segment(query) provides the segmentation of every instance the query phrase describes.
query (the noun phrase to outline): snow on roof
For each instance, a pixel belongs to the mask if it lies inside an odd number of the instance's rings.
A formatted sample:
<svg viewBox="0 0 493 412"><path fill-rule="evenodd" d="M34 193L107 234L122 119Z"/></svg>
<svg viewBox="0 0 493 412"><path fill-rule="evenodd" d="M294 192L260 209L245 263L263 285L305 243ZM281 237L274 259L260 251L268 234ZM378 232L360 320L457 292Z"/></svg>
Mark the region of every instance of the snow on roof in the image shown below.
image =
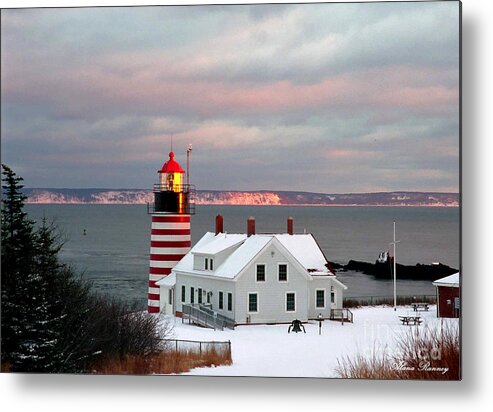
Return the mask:
<svg viewBox="0 0 493 412"><path fill-rule="evenodd" d="M327 262L317 242L311 234L256 234L249 237L245 234L227 234L221 233L217 235L211 232L207 232L183 259L172 270L191 273L206 276L212 276L233 279L273 238L277 239L298 262L313 276L333 275L325 266ZM237 245L239 245L225 260L222 264L213 271L193 269L193 254L215 254Z"/></svg>
<svg viewBox="0 0 493 412"><path fill-rule="evenodd" d="M437 280L433 282L433 285L438 286L459 287L460 283L460 272L451 275Z"/></svg>
<svg viewBox="0 0 493 412"><path fill-rule="evenodd" d="M285 234L274 235L298 261L311 275L324 275L331 274L326 266L327 261L315 239L311 234L297 234L293 235Z"/></svg>
<svg viewBox="0 0 493 412"><path fill-rule="evenodd" d="M201 254L216 254L238 244L242 243L246 239L247 235L245 234L235 234L219 233L209 242L199 247L195 247L193 252Z"/></svg>
<svg viewBox="0 0 493 412"><path fill-rule="evenodd" d="M272 238L272 236L258 235L253 235L246 238L242 245L232 253L218 269L214 273L216 276L228 278L234 278L268 243Z"/></svg>
<svg viewBox="0 0 493 412"><path fill-rule="evenodd" d="M177 271L187 270L191 270L193 267L193 253L197 247L199 248L211 241L215 235L213 232L206 232L204 235L186 255L174 266L173 270L179 270Z"/></svg>
<svg viewBox="0 0 493 412"><path fill-rule="evenodd" d="M168 286L170 287L175 285L176 283L176 274L172 272L172 273L164 277L158 281L157 280L156 285L161 286Z"/></svg>

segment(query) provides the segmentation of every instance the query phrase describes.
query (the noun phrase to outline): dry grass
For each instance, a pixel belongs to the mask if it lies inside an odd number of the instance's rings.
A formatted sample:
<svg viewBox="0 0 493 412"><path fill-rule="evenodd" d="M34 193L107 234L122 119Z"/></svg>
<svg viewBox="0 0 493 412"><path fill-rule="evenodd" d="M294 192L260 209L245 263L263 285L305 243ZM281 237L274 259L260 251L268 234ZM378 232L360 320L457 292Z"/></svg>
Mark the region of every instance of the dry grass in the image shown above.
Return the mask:
<svg viewBox="0 0 493 412"><path fill-rule="evenodd" d="M460 380L460 347L458 326L454 327L442 324L440 328L422 328L418 327L412 328L404 335L397 339L395 354L390 354L388 349L378 352L374 348L370 356L357 355L354 359L348 357L338 360L337 374L342 378L365 379L397 379L430 380Z"/></svg>
<svg viewBox="0 0 493 412"><path fill-rule="evenodd" d="M6 362L2 362L0 367L0 371L1 373L5 373L12 372L12 368L11 364L7 361Z"/></svg>
<svg viewBox="0 0 493 412"><path fill-rule="evenodd" d="M127 355L121 360L117 358L101 360L91 368L93 374L134 374L138 375L161 374L171 374L187 372L194 368L201 367L210 367L222 365L230 365L232 362L230 350L219 351L213 348L209 348L201 353L191 350L181 350L177 351L173 350L165 351L147 357L135 355Z"/></svg>

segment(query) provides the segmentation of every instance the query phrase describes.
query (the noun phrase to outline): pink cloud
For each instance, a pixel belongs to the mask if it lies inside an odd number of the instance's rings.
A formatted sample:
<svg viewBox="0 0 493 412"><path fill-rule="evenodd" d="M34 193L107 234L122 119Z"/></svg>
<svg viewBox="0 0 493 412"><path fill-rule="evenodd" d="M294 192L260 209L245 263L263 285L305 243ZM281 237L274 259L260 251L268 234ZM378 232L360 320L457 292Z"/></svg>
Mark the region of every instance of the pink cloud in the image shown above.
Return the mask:
<svg viewBox="0 0 493 412"><path fill-rule="evenodd" d="M270 82L219 80L211 81L197 75L202 69L207 73L219 63L213 57L199 55L188 61L184 59L172 59L168 56L154 56L147 53L128 53L104 58L102 63L80 67L62 68L58 71L44 70L33 75L28 67L13 59L8 62L3 81L3 97L5 101L27 99L32 102L53 104L58 114L72 116L87 112L98 114L105 110L123 111L135 113L178 112L192 113L207 117L232 113L237 114L268 114L310 111L314 113L326 110L410 109L442 111L458 106L458 85L448 87L439 83L439 69L417 70L407 67L388 67L357 72L352 72L326 78L316 82L299 84L285 80ZM117 70L119 61L124 69Z"/></svg>
<svg viewBox="0 0 493 412"><path fill-rule="evenodd" d="M458 104L459 101L458 90L447 88L443 86L433 86L429 87L418 87L414 88L408 87L403 87L396 90L386 90L379 94L376 94L373 100L377 105L391 107L431 108L438 108L452 104Z"/></svg>
<svg viewBox="0 0 493 412"><path fill-rule="evenodd" d="M335 148L331 149L324 150L324 156L331 160L359 160L376 159L382 156L380 153L373 151L357 149L342 149Z"/></svg>

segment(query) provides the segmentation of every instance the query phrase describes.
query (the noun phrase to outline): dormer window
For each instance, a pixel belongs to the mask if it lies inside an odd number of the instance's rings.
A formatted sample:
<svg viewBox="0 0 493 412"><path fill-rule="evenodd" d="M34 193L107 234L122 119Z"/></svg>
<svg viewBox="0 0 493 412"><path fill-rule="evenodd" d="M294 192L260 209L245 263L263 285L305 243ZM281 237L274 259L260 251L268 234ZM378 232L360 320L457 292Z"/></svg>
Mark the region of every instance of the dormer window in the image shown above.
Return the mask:
<svg viewBox="0 0 493 412"><path fill-rule="evenodd" d="M214 263L213 262L213 258L205 258L205 262L204 264L205 270L213 270Z"/></svg>

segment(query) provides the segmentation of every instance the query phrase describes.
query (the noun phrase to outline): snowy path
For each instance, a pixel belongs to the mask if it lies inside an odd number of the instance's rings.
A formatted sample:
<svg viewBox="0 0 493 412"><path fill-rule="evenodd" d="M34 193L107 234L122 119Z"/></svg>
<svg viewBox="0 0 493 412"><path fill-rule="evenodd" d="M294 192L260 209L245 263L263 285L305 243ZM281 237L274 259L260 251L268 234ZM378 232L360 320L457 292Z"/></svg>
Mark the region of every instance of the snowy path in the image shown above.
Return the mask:
<svg viewBox="0 0 493 412"><path fill-rule="evenodd" d="M402 325L397 316L415 314L410 307L399 307L395 313L392 307L367 307L353 310L355 320L353 324L330 321L323 322L322 335L318 335L318 321L305 324L306 333L287 333L288 325L261 325L239 326L234 330L216 331L182 323L180 319L170 318L175 322L174 333L176 339L232 341L232 349L233 365L213 368L197 368L188 373L194 375L221 376L312 377L336 377L337 359L357 353L369 353L374 348L392 347L395 337L413 327ZM429 312L419 312L424 321L419 328L440 326L440 319L437 319L435 306L431 306ZM449 322L457 322L457 320L445 320Z"/></svg>

